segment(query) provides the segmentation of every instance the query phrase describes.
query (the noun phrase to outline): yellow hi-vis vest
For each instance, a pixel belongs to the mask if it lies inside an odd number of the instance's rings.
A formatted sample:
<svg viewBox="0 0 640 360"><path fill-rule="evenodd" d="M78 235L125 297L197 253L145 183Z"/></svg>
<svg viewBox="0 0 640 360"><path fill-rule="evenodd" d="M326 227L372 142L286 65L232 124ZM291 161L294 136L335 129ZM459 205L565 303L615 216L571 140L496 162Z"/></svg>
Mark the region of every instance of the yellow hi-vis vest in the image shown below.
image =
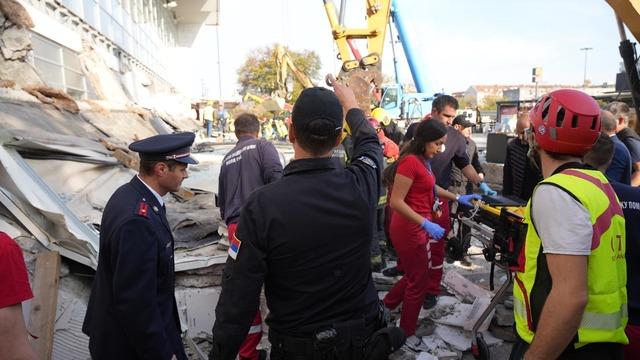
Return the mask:
<svg viewBox="0 0 640 360"><path fill-rule="evenodd" d="M544 180L541 184L549 184L562 188L579 201L589 211L593 232L591 253L588 257L588 301L573 345L576 349L590 343L608 342L628 344L625 332L628 317L627 310L625 245L625 224L623 214L616 196L604 175L600 171L589 170L567 169ZM514 284L514 313L517 332L522 339L528 343L533 341L540 314L548 294L539 293L544 286L535 287L538 271L549 271L538 267L542 252L542 245L531 218L531 199L526 207L525 220L528 224L526 239L520 256ZM558 216L572 216L572 214L558 214Z"/></svg>

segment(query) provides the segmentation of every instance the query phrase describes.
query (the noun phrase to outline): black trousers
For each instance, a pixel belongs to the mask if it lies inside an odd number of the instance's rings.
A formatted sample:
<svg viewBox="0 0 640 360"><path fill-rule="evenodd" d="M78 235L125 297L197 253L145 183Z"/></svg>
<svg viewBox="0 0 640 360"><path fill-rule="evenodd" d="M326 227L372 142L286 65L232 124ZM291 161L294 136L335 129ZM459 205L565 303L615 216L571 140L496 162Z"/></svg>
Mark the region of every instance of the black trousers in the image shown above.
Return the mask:
<svg viewBox="0 0 640 360"><path fill-rule="evenodd" d="M593 343L584 346L578 349L568 348L557 358L561 360L624 360L623 344L615 343ZM514 343L509 360L521 360L530 345L521 339L519 339Z"/></svg>

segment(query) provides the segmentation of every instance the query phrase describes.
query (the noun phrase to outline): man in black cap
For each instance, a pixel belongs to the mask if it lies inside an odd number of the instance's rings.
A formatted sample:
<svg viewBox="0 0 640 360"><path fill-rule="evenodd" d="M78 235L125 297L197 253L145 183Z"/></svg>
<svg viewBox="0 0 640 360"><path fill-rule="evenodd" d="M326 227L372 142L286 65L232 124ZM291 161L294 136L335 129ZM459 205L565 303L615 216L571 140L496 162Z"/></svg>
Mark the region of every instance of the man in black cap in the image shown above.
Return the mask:
<svg viewBox="0 0 640 360"><path fill-rule="evenodd" d="M471 137L471 131L474 124L467 119L465 114L462 114L455 117L452 123L452 125L464 138L466 142L466 153L473 167L476 171L481 179L484 180L484 171L479 160L477 145ZM465 177L460 168L453 166L451 174L451 181L449 191L459 194L469 194L473 192L473 184Z"/></svg>
<svg viewBox="0 0 640 360"><path fill-rule="evenodd" d="M466 114L460 114L453 119L452 125L462 136L466 143L466 153L470 161L472 166L478 174L478 175L484 181L484 171L479 160L477 145L471 137L471 133L472 127L476 125L466 118ZM458 194L469 194L473 193L474 185L466 178L461 169L454 164L451 171L451 182L448 191ZM447 255L463 256L460 260L461 264L465 266L472 266L466 254L471 242L467 241L461 244L462 254L449 254ZM459 226L452 226L459 231L456 238L460 240L465 239L467 234L472 230L467 226L460 223ZM458 204L452 204L449 206L456 206L450 211L455 214ZM448 241L456 241L454 238Z"/></svg>
<svg viewBox="0 0 640 360"><path fill-rule="evenodd" d="M131 144L128 148L140 154L140 171L130 182L121 186L111 197L105 208L101 222L99 262L82 331L90 337L89 348L93 360L106 359L187 359L182 343L180 323L174 293L174 241L166 217L163 196L169 192L178 191L184 179L188 177L187 166L198 162L190 156L190 148L194 140L194 133L158 135Z"/></svg>
<svg viewBox="0 0 640 360"><path fill-rule="evenodd" d="M235 237L230 240L231 246L223 277L222 290L216 310L216 321L213 328L214 341L210 359L234 360L239 347L246 335L258 305L261 288L264 282L267 302L270 312L265 321L268 325L272 359L306 359L331 358L352 359L375 358L363 353L364 343L383 323L379 319L380 304L371 277L369 247L378 197L382 155L378 137L360 109L351 90L331 79L335 92L317 87L305 89L294 105L289 135L294 148L294 159L285 167L282 179L256 190L244 205ZM353 155L349 165L344 167L331 158L332 150L340 143L343 121L343 107L353 136Z"/></svg>

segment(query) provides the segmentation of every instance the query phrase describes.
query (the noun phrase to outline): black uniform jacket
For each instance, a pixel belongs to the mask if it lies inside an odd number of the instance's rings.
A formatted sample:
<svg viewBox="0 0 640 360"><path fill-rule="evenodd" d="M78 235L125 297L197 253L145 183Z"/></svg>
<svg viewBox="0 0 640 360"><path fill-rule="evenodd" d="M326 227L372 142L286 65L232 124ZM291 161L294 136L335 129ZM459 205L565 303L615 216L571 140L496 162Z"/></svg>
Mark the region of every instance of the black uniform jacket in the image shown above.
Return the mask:
<svg viewBox="0 0 640 360"><path fill-rule="evenodd" d="M82 331L90 337L89 348L93 359L142 359L169 360L174 353L178 359L186 359L180 336L180 324L174 294L174 265L173 238L164 211L157 199L137 176L128 183L120 187L112 196L106 206L101 222L99 262Z"/></svg>
<svg viewBox="0 0 640 360"><path fill-rule="evenodd" d="M376 133L359 109L352 109L347 114L347 120L352 130L354 147L350 165L345 168L332 158L319 158L294 160L284 168L284 178L257 190L250 196L242 211L235 239L230 240L238 248L236 257L229 256L224 272L221 295L216 310L216 321L213 329L215 354L222 359L234 359L255 315L263 282L270 315L265 319L270 328L284 335L299 337L310 337L317 331L340 322L356 319L375 319L378 309L378 299L371 276L369 248L372 236L374 216L379 195L380 170L382 166L382 152Z"/></svg>

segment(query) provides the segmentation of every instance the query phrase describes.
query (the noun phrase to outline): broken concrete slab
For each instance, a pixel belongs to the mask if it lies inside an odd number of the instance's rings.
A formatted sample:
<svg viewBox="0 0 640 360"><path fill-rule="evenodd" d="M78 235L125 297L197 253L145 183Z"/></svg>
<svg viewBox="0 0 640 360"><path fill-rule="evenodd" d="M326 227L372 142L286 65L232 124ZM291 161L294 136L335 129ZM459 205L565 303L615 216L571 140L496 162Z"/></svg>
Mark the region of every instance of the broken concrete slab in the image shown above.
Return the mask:
<svg viewBox="0 0 640 360"><path fill-rule="evenodd" d="M453 327L445 325L439 325L435 331L435 335L439 336L443 340L457 350L462 351L466 351L470 350L472 341L471 332L466 331ZM488 332L481 333L488 346L498 345L502 343L502 340L496 338Z"/></svg>
<svg viewBox="0 0 640 360"><path fill-rule="evenodd" d="M82 50L78 57L81 63L82 70L92 88L100 99L108 99L115 102L122 103L127 103L131 101L125 92L120 82L116 77L114 73L105 62L100 54L97 53L90 41L84 40L82 43Z"/></svg>
<svg viewBox="0 0 640 360"><path fill-rule="evenodd" d="M484 311L488 309L491 303L491 299L487 297L477 297L472 305L464 324L464 330L471 331L480 318ZM478 331L483 332L488 330L490 324L493 318L495 313L495 309L492 309L491 311L480 326Z"/></svg>
<svg viewBox="0 0 640 360"><path fill-rule="evenodd" d="M443 285L450 291L456 295L461 301L472 303L477 297L483 297L492 298L493 293L473 283L458 273L458 272L449 270L445 272L442 281Z"/></svg>
<svg viewBox="0 0 640 360"><path fill-rule="evenodd" d="M220 288L178 288L176 291L176 299L181 319L188 327L187 335L191 337L201 337L211 333L215 319L215 304L217 304L220 294Z"/></svg>
<svg viewBox="0 0 640 360"><path fill-rule="evenodd" d="M60 112L51 105L43 104L25 92L8 89L0 89L0 125L3 129L20 130L33 133L71 135L87 139L97 140L105 135L86 121L79 115L66 112ZM2 77L2 65L0 63L0 77ZM25 101L27 97L34 100Z"/></svg>
<svg viewBox="0 0 640 360"><path fill-rule="evenodd" d="M439 358L427 352L421 352L416 358L416 360L438 360Z"/></svg>
<svg viewBox="0 0 640 360"><path fill-rule="evenodd" d="M75 114L79 113L79 108L76 102L66 91L44 85L32 85L28 86L23 86L23 90L24 90L38 98L42 103L49 104L53 106L60 111L65 110Z"/></svg>
<svg viewBox="0 0 640 360"><path fill-rule="evenodd" d="M82 331L82 326L86 311L86 304L83 304L81 300L74 299L63 308L61 308L60 313L56 321L55 328L56 329L54 337L52 359L57 360L90 359L89 346L89 339Z"/></svg>
<svg viewBox="0 0 640 360"><path fill-rule="evenodd" d="M444 342L440 337L436 336L422 336L422 341L426 348L428 352L434 355L439 352L449 351L450 349L449 345Z"/></svg>
<svg viewBox="0 0 640 360"><path fill-rule="evenodd" d="M444 301L439 301L435 307L428 313L428 317L432 319L435 323L458 327L470 331L481 314L488 306L490 302L490 299L482 297L483 298L477 298L473 305L460 303L458 300L452 301L449 299L456 299L449 297ZM492 313L483 323L481 326L480 331L487 331L493 315Z"/></svg>
<svg viewBox="0 0 640 360"><path fill-rule="evenodd" d="M113 109L106 113L91 111L82 111L81 114L84 119L101 131L109 136L123 140L128 143L152 136L157 135L156 131L150 123L137 114L125 110L121 111Z"/></svg>
<svg viewBox="0 0 640 360"><path fill-rule="evenodd" d="M24 29L19 29L16 27L11 27L4 30L0 36L0 49L5 60L15 61L20 60L25 60L29 52L32 49L28 31Z"/></svg>

